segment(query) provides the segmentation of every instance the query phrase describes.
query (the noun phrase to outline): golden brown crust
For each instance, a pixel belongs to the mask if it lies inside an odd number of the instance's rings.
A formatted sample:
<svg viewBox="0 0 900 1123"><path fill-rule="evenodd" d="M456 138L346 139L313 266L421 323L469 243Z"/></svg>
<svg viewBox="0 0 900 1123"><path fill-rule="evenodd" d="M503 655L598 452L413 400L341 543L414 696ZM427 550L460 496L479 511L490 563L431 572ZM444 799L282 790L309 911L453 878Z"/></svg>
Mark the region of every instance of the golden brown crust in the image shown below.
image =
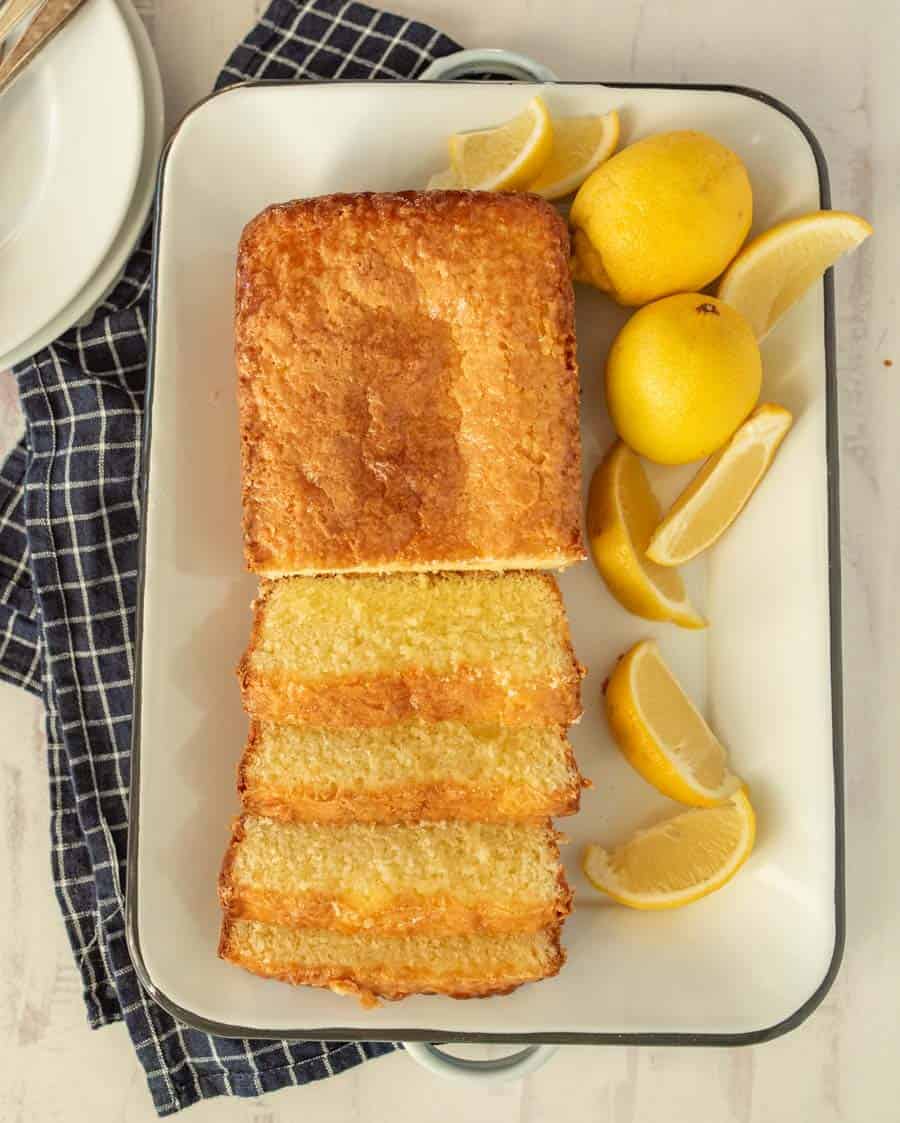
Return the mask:
<svg viewBox="0 0 900 1123"><path fill-rule="evenodd" d="M561 887L557 900L509 910L485 900L471 907L450 895L410 893L393 897L390 906L373 913L357 911L333 895L310 892L287 893L245 885L229 883L221 887L220 898L230 917L299 928L326 929L349 934L373 930L382 936L401 936L416 933L445 936L496 933L532 933L561 921L570 910L569 886Z"/></svg>
<svg viewBox="0 0 900 1123"><path fill-rule="evenodd" d="M583 558L580 488L581 469L573 294L568 268L568 233L552 206L534 196L463 192L329 195L268 207L247 226L240 241L236 286L236 353L242 453L245 551L249 568L262 574L396 568L416 569L562 566Z"/></svg>
<svg viewBox="0 0 900 1123"><path fill-rule="evenodd" d="M356 822L387 824L421 821L457 820L490 822L513 821L538 821L575 814L579 810L581 789L589 783L580 775L571 745L563 729L559 730L569 778L569 783L552 791L540 790L525 783L460 782L452 780L359 790L328 785L327 792L314 784L282 785L254 781L250 775L254 759L259 751L260 723L251 720L247 743L238 768L238 793L246 811L287 822L329 823L338 825Z"/></svg>
<svg viewBox="0 0 900 1123"><path fill-rule="evenodd" d="M325 727L386 726L418 718L431 722L451 720L512 725L566 726L578 721L582 714L580 684L586 670L576 659L558 585L548 574L533 575L546 583L562 608L563 636L567 671L557 681L518 685L514 690L489 667L459 668L450 676L418 669L356 676L327 676L315 682L277 670L260 671L254 664L254 654L260 644L267 604L277 582L262 580L254 606L249 645L237 668L244 710L254 718L290 724L305 724ZM502 580L504 575L492 573L467 573L467 580ZM391 580L390 576L366 576L351 580ZM449 574L431 574L430 581L446 580ZM327 575L315 580L332 580Z"/></svg>
<svg viewBox="0 0 900 1123"><path fill-rule="evenodd" d="M299 986L304 985L329 989L338 994L357 997L365 1009L377 1007L381 1000L396 1001L412 995L440 995L457 999L481 998L507 995L525 983L534 982L557 975L567 959L560 942L561 928L556 926L545 933L549 943L549 953L540 970L507 971L493 975L486 972L477 977L416 978L412 972L396 973L387 968L337 967L291 959L274 962L255 956L235 938L235 921L225 914L222 923L218 951L220 958L259 976Z"/></svg>
<svg viewBox="0 0 900 1123"><path fill-rule="evenodd" d="M512 725L566 725L577 721L581 714L579 678L552 685L511 690L480 671L459 670L453 677L414 671L350 678L335 678L317 683L294 679L285 674L257 673L244 662L239 669L244 709L254 717L291 724L306 724L332 727L388 725L417 718L432 722L450 720Z"/></svg>
<svg viewBox="0 0 900 1123"><path fill-rule="evenodd" d="M337 791L324 798L314 789L241 788L243 808L253 813L287 822L329 823L337 825L359 822L385 825L418 821L442 821L449 820L495 822L509 821L538 822L549 816L565 817L576 813L579 806L581 783L549 793L539 793L524 785L491 788L486 786L478 791L448 783L403 787L375 792Z"/></svg>
<svg viewBox="0 0 900 1123"><path fill-rule="evenodd" d="M287 893L236 882L232 869L245 834L245 815L234 821L231 841L224 857L218 884L220 904L229 917L292 927L323 929L352 934L371 930L381 936L401 936L413 933L445 936L481 933L532 932L560 924L571 911L573 895L559 857L558 840L563 838L547 823L547 837L558 861L557 892L554 899L523 902L512 910L488 899L469 905L448 894L395 894L378 910L360 911L348 897L309 890Z"/></svg>
<svg viewBox="0 0 900 1123"><path fill-rule="evenodd" d="M226 914L230 914L232 902L234 896L233 883L233 869L239 843L244 839L244 816L237 816L232 823L232 835L222 861L217 886L219 902Z"/></svg>

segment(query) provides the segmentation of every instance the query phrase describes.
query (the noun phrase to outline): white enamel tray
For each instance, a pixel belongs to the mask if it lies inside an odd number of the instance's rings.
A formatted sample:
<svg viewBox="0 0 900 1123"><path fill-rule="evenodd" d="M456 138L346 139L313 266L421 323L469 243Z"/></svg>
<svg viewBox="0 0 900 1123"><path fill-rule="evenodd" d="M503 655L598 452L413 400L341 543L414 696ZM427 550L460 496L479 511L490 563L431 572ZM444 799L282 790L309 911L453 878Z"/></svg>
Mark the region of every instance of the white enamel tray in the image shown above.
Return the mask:
<svg viewBox="0 0 900 1123"><path fill-rule="evenodd" d="M232 333L234 252L243 224L271 202L331 192L417 188L445 161L444 135L510 117L535 90L517 83L347 83L243 86L212 97L186 118L171 143L160 175L150 426L145 468L145 550L139 635L128 900L130 944L143 981L162 1004L190 1023L227 1035L329 1038L739 1044L766 1039L797 1024L821 999L836 972L843 936L839 604L833 336L830 277L789 314L764 344L765 397L790 407L797 421L770 475L737 525L688 575L692 594L713 622L706 633L689 633L631 618L611 599L589 561L561 577L578 655L590 669L584 684L585 716L572 735L581 767L595 782L578 816L561 824L571 839L565 858L577 905L564 933L570 960L559 977L502 998L463 1002L424 996L366 1012L345 997L263 981L217 960L217 875L236 802L235 771L246 729L233 670L247 639L255 580L243 571ZM617 654L647 635L656 635L674 668L706 711L751 790L760 821L757 849L740 876L724 890L682 911L644 915L608 903L582 878L578 858L587 841L613 842L671 807L625 765L610 739L599 706L601 685ZM829 203L824 161L812 136L784 107L744 90L560 85L546 91L552 110L571 113L621 109L625 143L647 133L685 127L708 131L742 155L753 181L757 228ZM578 289L577 310L586 481L612 437L602 395L602 360L623 313L599 294ZM657 483L667 500L690 472Z"/></svg>

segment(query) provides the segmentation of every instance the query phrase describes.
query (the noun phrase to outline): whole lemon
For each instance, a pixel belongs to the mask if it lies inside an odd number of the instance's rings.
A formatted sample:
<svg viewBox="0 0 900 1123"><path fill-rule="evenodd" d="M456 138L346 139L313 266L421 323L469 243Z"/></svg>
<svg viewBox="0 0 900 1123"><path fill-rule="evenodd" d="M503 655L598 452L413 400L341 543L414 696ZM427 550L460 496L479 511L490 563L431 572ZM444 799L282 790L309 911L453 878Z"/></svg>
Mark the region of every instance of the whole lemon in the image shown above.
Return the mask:
<svg viewBox="0 0 900 1123"><path fill-rule="evenodd" d="M747 236L752 219L752 192L746 169L736 154L708 135L690 130L650 136L629 146L598 167L581 185L569 213L573 231L573 271L575 279L596 285L623 305L639 306L676 292L691 292L703 288L726 268Z"/></svg>
<svg viewBox="0 0 900 1123"><path fill-rule="evenodd" d="M606 364L606 397L611 418L620 436L633 450L660 464L683 464L706 456L724 444L755 406L761 390L762 368L760 350L749 324L740 313L716 298L701 294L676 294L643 307L630 318L613 342Z"/></svg>

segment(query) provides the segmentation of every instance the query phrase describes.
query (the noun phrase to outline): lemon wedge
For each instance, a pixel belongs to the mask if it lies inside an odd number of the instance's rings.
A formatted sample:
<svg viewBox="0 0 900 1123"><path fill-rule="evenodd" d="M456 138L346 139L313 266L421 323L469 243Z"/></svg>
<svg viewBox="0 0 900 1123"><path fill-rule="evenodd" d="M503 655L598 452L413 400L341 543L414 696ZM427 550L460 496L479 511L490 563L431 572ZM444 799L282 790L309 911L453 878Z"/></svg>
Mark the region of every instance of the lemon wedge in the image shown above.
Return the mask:
<svg viewBox="0 0 900 1123"><path fill-rule="evenodd" d="M639 459L622 441L615 444L595 471L590 488L587 515L587 529L594 562L611 593L630 612L648 619L670 621L686 628L703 628L707 624L689 603L681 577L675 570L657 565L644 557L651 537L661 518L661 511Z"/></svg>
<svg viewBox="0 0 900 1123"><path fill-rule="evenodd" d="M653 535L647 550L647 557L661 566L676 566L691 560L718 540L741 512L770 467L783 440L792 424L792 413L777 405L766 402L757 408L723 448L708 459L693 480L678 498Z"/></svg>
<svg viewBox="0 0 900 1123"><path fill-rule="evenodd" d="M521 113L506 123L497 127L457 134L448 138L451 163L463 187L480 190L524 190L540 173L550 157L553 145L553 129L550 115L542 98L536 95Z"/></svg>
<svg viewBox="0 0 900 1123"><path fill-rule="evenodd" d="M451 190L460 188L461 184L458 175L453 167L449 167L436 173L430 177L426 186L426 190Z"/></svg>
<svg viewBox="0 0 900 1123"><path fill-rule="evenodd" d="M750 323L758 340L762 340L780 318L823 274L839 257L860 245L872 232L871 224L856 215L837 211L820 211L780 223L747 244L730 265L720 281L717 296L742 313Z"/></svg>
<svg viewBox="0 0 900 1123"><path fill-rule="evenodd" d="M555 119L553 123L553 143L549 159L536 179L528 186L528 190L550 200L556 200L574 192L594 169L611 156L618 143L620 130L619 115L613 111L603 116L597 115Z"/></svg>
<svg viewBox="0 0 900 1123"><path fill-rule="evenodd" d="M615 667L607 685L605 698L607 718L614 737L623 755L641 776L661 792L673 799L692 806L715 806L727 799L741 786L741 780L730 772L725 750L663 660L655 643L647 639L633 646Z"/></svg>
<svg viewBox="0 0 900 1123"><path fill-rule="evenodd" d="M746 791L738 790L724 806L688 810L645 830L638 831L626 842L610 851L594 844L586 848L583 863L584 872L594 886L620 903L636 909L653 910L676 908L693 902L719 889L732 879L752 852L756 834L755 816Z"/></svg>

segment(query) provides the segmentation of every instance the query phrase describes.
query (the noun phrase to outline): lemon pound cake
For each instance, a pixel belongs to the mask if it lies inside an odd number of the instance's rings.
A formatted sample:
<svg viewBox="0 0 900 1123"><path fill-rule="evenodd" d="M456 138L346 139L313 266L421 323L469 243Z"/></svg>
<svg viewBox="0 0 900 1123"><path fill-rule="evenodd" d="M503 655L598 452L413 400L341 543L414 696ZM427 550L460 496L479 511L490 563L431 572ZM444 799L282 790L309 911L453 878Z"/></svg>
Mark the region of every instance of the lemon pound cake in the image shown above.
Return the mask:
<svg viewBox="0 0 900 1123"><path fill-rule="evenodd" d="M570 910L571 896L560 861L556 834L549 824L443 822L385 826L365 824L329 825L286 823L246 814L237 820L220 878L220 900L231 917L348 932L373 931L386 936L414 932L444 935L478 932L527 932L558 924Z"/></svg>
<svg viewBox="0 0 900 1123"><path fill-rule="evenodd" d="M432 994L460 998L484 997L509 993L521 984L557 975L566 957L560 946L558 926L533 933L436 937L417 934L395 938L369 934L353 935L318 929L298 929L226 917L223 922L219 951L220 957L253 973L299 985L326 987L340 994L356 995L365 1007L376 1006L379 998L395 1000L414 994Z"/></svg>
<svg viewBox="0 0 900 1123"><path fill-rule="evenodd" d="M328 728L253 722L238 776L238 789L245 809L274 818L322 823L431 821L449 819L491 821L524 820L576 813L583 783L564 729L554 726L534 727L473 726L455 722L426 723L416 720L385 727Z"/></svg>
<svg viewBox="0 0 900 1123"><path fill-rule="evenodd" d="M517 725L566 725L580 717L580 669L574 657L563 605L555 581L546 575L521 571L505 574L413 574L295 577L263 583L254 607L254 621L249 648L238 669L245 709L257 719L321 726L387 725L414 718Z"/></svg>
<svg viewBox="0 0 900 1123"><path fill-rule="evenodd" d="M324 572L561 567L584 557L580 524L580 447L573 309L566 226L551 205L534 196L439 191L326 196L269 207L246 227L239 247L236 286L236 355L242 455L245 553L249 569L265 576Z"/></svg>

